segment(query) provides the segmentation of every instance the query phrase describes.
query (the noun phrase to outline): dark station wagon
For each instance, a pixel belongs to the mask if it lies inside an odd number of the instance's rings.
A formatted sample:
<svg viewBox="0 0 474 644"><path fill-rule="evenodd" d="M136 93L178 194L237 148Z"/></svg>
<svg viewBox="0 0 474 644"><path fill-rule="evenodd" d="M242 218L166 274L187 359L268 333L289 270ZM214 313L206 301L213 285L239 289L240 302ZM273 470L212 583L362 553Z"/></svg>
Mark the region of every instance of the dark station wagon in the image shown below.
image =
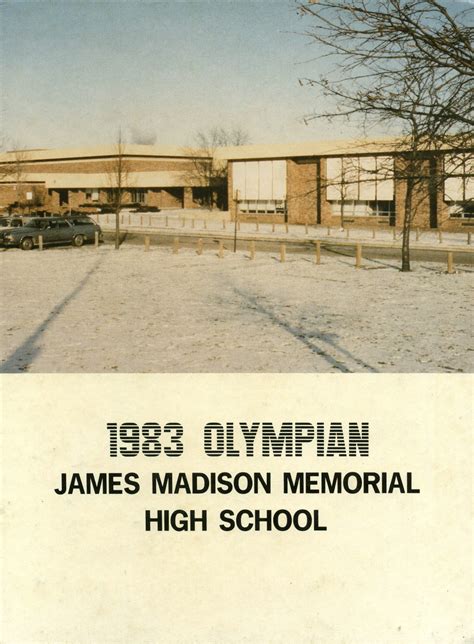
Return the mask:
<svg viewBox="0 0 474 644"><path fill-rule="evenodd" d="M95 240L95 232L99 234L99 241L102 241L102 232L100 226L86 216L75 216L73 217L51 217L33 218L25 223L20 227L13 227L0 229L0 245L7 247L19 247L24 250L30 250L39 244L39 238L41 235L44 245L52 244L71 243L78 248L86 242Z"/></svg>

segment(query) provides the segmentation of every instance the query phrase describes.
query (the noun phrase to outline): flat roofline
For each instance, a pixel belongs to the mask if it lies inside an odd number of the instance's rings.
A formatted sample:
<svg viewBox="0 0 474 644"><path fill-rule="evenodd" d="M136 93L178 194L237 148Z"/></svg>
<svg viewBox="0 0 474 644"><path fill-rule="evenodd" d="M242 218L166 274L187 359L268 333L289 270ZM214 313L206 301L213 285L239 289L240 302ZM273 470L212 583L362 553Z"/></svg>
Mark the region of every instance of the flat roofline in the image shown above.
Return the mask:
<svg viewBox="0 0 474 644"><path fill-rule="evenodd" d="M228 161L244 160L283 159L299 158L332 157L355 155L389 155L403 152L403 138L388 137L372 139L348 139L278 144L265 144L237 146L218 149L217 156ZM428 153L446 151L450 149L449 145L443 144L440 148L423 151ZM472 150L468 144L461 146L463 150ZM407 144L404 149L410 150Z"/></svg>
<svg viewBox="0 0 474 644"><path fill-rule="evenodd" d="M368 139L343 139L289 143L278 143L220 147L215 150L215 157L223 161L244 160L303 158L326 157L348 155L357 155L392 154L400 151L404 139L393 137ZM0 163L13 163L18 161L18 155L22 155L22 162L52 162L109 159L117 158L117 145L112 145L48 149L20 150L0 154ZM174 159L212 158L203 154L204 151L196 148L181 146L124 144L123 157L141 159L159 158ZM449 145L443 145L441 149L449 150ZM468 150L473 149L467 145L462 148Z"/></svg>
<svg viewBox="0 0 474 644"><path fill-rule="evenodd" d="M81 147L40 149L30 150L14 150L0 154L0 162L15 162L19 160L23 162L81 160L112 158L117 157L117 145L108 145ZM190 159L201 155L196 147L196 154L193 154L194 148L180 146L124 144L123 149L123 156L129 158L179 158Z"/></svg>

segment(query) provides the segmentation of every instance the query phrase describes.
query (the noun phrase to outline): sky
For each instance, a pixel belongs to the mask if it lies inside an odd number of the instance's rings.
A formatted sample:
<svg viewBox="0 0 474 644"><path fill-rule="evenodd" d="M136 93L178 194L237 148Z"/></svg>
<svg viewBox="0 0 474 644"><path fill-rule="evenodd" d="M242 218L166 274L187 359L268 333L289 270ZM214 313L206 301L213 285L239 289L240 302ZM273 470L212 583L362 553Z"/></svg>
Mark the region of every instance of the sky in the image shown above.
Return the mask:
<svg viewBox="0 0 474 644"><path fill-rule="evenodd" d="M296 32L305 30L291 0L234 1L112 2L70 1L54 2L40 0L35 2L3 2L1 13L2 70L1 74L2 132L9 142L24 147L52 147L113 142L119 125L133 138L174 145L190 145L196 132L217 126L243 127L254 143L317 139L317 128L305 126L301 118L313 108L314 94L299 85L298 78L312 70L302 62L310 56L306 38Z"/></svg>
<svg viewBox="0 0 474 644"><path fill-rule="evenodd" d="M299 77L317 77L322 70L313 59L317 52L303 33L308 26L297 14L295 0L192 0L156 1L128 0L105 2L100 0L26 1L7 0L0 5L1 52L0 85L0 125L4 144L8 147L55 147L112 143L120 126L130 141L184 146L192 144L196 133L219 125L225 128L240 127L247 131L252 143L288 142L355 136L356 128L343 124L329 125L316 120L305 126L303 117L315 109L315 90L299 85Z"/></svg>

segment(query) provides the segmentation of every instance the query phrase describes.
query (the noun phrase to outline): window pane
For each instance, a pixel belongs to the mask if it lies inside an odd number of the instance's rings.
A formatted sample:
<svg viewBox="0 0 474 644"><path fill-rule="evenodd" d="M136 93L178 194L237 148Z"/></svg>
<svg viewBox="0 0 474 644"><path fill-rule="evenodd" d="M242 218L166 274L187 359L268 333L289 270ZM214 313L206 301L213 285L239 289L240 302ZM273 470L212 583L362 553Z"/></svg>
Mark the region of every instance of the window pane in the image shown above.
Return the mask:
<svg viewBox="0 0 474 644"><path fill-rule="evenodd" d="M259 200L273 199L273 176L272 168L273 170L273 165L272 161L259 161Z"/></svg>
<svg viewBox="0 0 474 644"><path fill-rule="evenodd" d="M272 176L273 186L272 190L273 194L273 199L278 200L285 200L286 198L287 167L286 160L277 160L272 162Z"/></svg>
<svg viewBox="0 0 474 644"><path fill-rule="evenodd" d="M327 196L327 200L332 200L341 201L341 191L342 169L342 160L339 158L328 158L326 161L326 174Z"/></svg>
<svg viewBox="0 0 474 644"><path fill-rule="evenodd" d="M258 185L259 181L258 162L246 162L246 199L258 199Z"/></svg>
<svg viewBox="0 0 474 644"><path fill-rule="evenodd" d="M239 199L246 199L245 174L245 162L233 162L232 167L232 178L234 194L233 196L235 197L235 191L239 190Z"/></svg>
<svg viewBox="0 0 474 644"><path fill-rule="evenodd" d="M361 157L360 162L360 168L359 183L360 181L359 195L360 199L367 200L376 200L376 175L377 169L375 157Z"/></svg>

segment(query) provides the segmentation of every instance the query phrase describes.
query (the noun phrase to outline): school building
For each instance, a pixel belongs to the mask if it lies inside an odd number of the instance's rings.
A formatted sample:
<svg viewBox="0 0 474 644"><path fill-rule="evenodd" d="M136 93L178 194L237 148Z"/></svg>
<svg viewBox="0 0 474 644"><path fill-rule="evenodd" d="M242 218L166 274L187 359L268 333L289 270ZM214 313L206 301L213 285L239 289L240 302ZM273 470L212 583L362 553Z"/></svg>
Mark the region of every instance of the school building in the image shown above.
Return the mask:
<svg viewBox="0 0 474 644"><path fill-rule="evenodd" d="M370 141L333 141L279 145L255 145L227 148L221 152L228 159L228 199L232 217L240 220L319 224L326 226L337 226L342 223L354 226L389 226L401 228L403 224L406 188L405 158L391 140ZM426 152L417 168L419 174L416 178L412 205L413 227L453 230L468 230L474 223L474 153L472 149L454 153L449 150Z"/></svg>
<svg viewBox="0 0 474 644"><path fill-rule="evenodd" d="M118 182L118 159L120 155L122 165L120 170L121 182L125 187L124 202L160 208L198 208L205 202L207 189L196 167L196 157L180 148L171 146L123 145L118 156L118 149L116 145L81 148L26 150L8 152L0 155L0 206L21 202L33 206L41 204L50 209L60 211L69 208L90 207L111 202ZM205 161L205 157L198 156L200 164Z"/></svg>
<svg viewBox="0 0 474 644"><path fill-rule="evenodd" d="M403 227L406 185L404 153L398 150L393 140L384 139L375 141L326 141L291 144L255 145L220 148L215 153L214 163L228 165L227 185L214 185L218 205L242 221L285 222L303 224ZM113 201L113 193L117 183L117 145L81 148L51 149L10 152L0 155L0 207L20 202L33 206L41 204L53 211L63 212L70 208L90 208ZM125 203L164 209L199 208L207 203L209 192L203 167L210 158L197 151L190 152L174 146L124 145L120 156L125 168ZM416 180L412 206L413 227L465 231L474 225L474 150L468 149L454 153L447 149L424 153Z"/></svg>

